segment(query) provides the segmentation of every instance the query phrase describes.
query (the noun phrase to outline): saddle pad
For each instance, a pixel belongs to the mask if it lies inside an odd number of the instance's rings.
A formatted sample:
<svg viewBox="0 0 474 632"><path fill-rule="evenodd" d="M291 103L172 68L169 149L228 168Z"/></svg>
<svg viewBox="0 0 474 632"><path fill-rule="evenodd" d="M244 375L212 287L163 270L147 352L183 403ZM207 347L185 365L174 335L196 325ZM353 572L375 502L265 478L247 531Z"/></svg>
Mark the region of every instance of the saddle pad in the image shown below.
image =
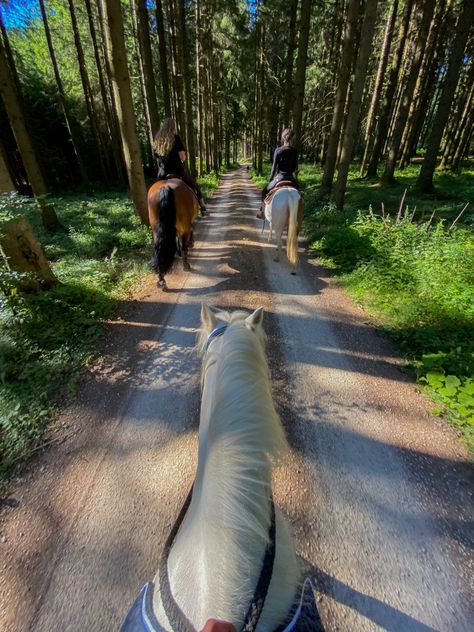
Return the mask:
<svg viewBox="0 0 474 632"><path fill-rule="evenodd" d="M292 181L279 181L271 190L267 195L265 198L264 203L268 205L271 201L273 197L279 189L285 188L289 188L293 189L298 190Z"/></svg>
<svg viewBox="0 0 474 632"><path fill-rule="evenodd" d="M120 632L167 632L160 625L153 611L153 598L154 586L153 582L147 582L142 588L137 598L128 613L125 620L120 628ZM302 588L300 600L294 615L289 623L283 629L279 628L282 632L323 632L315 601L312 583L309 579L306 579Z"/></svg>

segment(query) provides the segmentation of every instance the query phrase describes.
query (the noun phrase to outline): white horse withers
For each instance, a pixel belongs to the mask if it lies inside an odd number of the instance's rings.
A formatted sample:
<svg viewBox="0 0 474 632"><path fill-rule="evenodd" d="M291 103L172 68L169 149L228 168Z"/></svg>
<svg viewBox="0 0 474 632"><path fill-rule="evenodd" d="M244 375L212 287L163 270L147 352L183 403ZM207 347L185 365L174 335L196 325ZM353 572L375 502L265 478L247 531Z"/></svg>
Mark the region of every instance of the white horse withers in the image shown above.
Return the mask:
<svg viewBox="0 0 474 632"><path fill-rule="evenodd" d="M190 503L180 529L171 547L167 563L170 590L174 600L191 625L189 629L201 630L207 620L213 617L231 622L240 631L256 589L268 548L272 521L272 467L285 453L287 446L281 423L274 407L265 350L265 336L262 326L262 308L249 315L242 312L215 313L203 305L202 312L202 327L198 347L203 355L202 378L202 397L199 436L198 466ZM280 511L275 507L274 520L275 545L272 575L256 630L260 632L272 632L285 620L293 605L300 578L293 540L287 524ZM161 593L158 589L153 595L153 609L159 622L166 630L181 629L170 623ZM160 582L159 572L154 580L157 587Z"/></svg>
<svg viewBox="0 0 474 632"><path fill-rule="evenodd" d="M296 274L296 269L298 261L298 235L301 225L303 214L303 201L301 195L297 189L290 187L280 187L271 197L270 202L265 204L264 211L265 216L269 224L269 237L268 241L271 243L273 230L275 231L276 243L276 250L274 261L278 262L280 258L280 253L282 246L282 235L284 227L288 225L287 240L287 256L290 264L291 274Z"/></svg>

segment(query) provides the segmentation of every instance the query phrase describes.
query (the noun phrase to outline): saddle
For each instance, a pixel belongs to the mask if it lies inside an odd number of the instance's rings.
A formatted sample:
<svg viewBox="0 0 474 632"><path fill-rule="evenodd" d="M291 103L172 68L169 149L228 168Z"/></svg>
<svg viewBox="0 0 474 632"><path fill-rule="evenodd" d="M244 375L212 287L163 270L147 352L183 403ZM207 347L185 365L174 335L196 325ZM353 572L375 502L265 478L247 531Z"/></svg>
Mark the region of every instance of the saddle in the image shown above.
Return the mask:
<svg viewBox="0 0 474 632"><path fill-rule="evenodd" d="M269 204L274 196L278 189L287 187L292 188L296 190L298 190L298 189L294 182L290 180L282 180L276 183L276 184L270 191L267 195L264 201L265 204Z"/></svg>
<svg viewBox="0 0 474 632"><path fill-rule="evenodd" d="M173 179L177 179L182 180L182 178L180 175L173 173L169 173L171 174L167 174L165 178L166 180Z"/></svg>

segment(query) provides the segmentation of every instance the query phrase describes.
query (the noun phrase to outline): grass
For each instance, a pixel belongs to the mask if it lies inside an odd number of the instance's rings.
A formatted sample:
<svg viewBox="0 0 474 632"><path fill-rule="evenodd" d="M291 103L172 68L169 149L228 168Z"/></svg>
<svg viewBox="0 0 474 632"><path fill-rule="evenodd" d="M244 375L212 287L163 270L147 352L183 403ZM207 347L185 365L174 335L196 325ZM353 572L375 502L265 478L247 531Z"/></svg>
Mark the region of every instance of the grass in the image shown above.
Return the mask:
<svg viewBox="0 0 474 632"><path fill-rule="evenodd" d="M62 223L70 228L68 233L49 234L44 232L34 202L20 198L14 205L13 212L25 215L29 220L60 283L54 289L36 294L24 295L16 291L14 276L0 269L0 281L5 291L0 296L0 478L5 477L14 465L23 462L41 443L45 430L54 418L65 394L75 392L74 376L92 361L96 352L96 343L102 332L105 319L111 314L119 301L129 296L148 272L148 263L151 252L151 232L140 224L127 194L122 192L108 193L99 191L92 196L83 194L52 196L51 200ZM204 195L209 197L218 184L218 177L213 174L199 179ZM4 218L12 213L12 201L0 204L0 230L3 209Z"/></svg>
<svg viewBox="0 0 474 632"><path fill-rule="evenodd" d="M311 249L334 273L351 295L375 317L381 329L395 340L417 379L436 403L433 413L444 417L459 428L468 445L474 450L474 236L474 170L468 167L459 177L446 173L436 174L435 183L438 192L436 196L419 196L413 189L419 167L413 166L396 174L397 186L382 188L359 178L356 171L351 172L344 212L337 211L331 203L322 204L317 197L322 170L303 164L299 176L305 195L305 231ZM471 205L452 229L451 225L467 201ZM406 189L407 194L400 214L400 201ZM268 180L264 178L254 178L260 186Z"/></svg>

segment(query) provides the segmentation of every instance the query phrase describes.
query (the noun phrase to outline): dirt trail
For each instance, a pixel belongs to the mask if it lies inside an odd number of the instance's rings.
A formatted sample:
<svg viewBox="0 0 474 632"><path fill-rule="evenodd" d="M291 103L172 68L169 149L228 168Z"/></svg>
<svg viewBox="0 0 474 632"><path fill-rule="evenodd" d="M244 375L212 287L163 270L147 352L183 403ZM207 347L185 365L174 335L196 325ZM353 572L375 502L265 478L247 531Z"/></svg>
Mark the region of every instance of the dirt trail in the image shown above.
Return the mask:
<svg viewBox="0 0 474 632"><path fill-rule="evenodd" d="M365 323L364 314L332 283L323 269L303 256L298 276L291 276L285 263L276 264L254 217L259 197L243 169L226 175L209 208L212 214L198 226L190 273L176 272L168 278L170 292L165 294L150 285L108 325L108 344L103 360L80 386L76 403L61 417L64 441L36 460L12 491L19 506L2 509L0 552L0 629L7 631L115 631L142 584L155 575L162 545L192 481L196 460L199 395L199 361L193 351L201 301L220 307L253 309L263 304L275 396L292 448L287 465L276 473L275 499L292 521L297 548L315 582L325 630L471 631L474 618L472 575L472 473L468 456L450 429L428 414L429 405L400 370L394 349Z"/></svg>

